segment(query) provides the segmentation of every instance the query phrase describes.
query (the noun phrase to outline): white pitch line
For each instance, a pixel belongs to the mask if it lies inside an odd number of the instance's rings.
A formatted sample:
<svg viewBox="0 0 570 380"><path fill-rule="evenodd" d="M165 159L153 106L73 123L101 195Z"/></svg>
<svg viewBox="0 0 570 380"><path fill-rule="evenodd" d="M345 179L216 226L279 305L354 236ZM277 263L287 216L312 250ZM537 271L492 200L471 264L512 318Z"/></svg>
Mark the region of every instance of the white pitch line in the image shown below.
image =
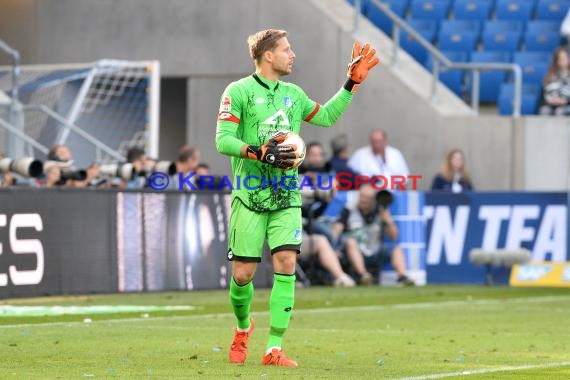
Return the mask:
<svg viewBox="0 0 570 380"><path fill-rule="evenodd" d="M469 370L458 372L434 374L400 378L396 380L423 380L440 379L450 377L475 375L493 373L497 372L518 371L533 369L548 368L552 368L570 366L570 360L565 362L561 362L538 364L533 364L514 366L509 366L494 368L488 368L473 370Z"/></svg>
<svg viewBox="0 0 570 380"><path fill-rule="evenodd" d="M528 297L524 298L469 300L417 303L405 304L381 305L331 307L308 309L297 309L294 311L295 315L304 314L315 314L330 313L378 311L385 310L401 309L408 310L460 306L485 306L499 304L509 304L544 303L570 300L570 296L548 296L544 297ZM233 312L227 312L223 313L170 316L161 316L145 318L121 318L94 320L92 324L132 322L144 322L162 320L166 319L173 320L199 318L227 318L234 317ZM83 321L69 321L67 322L54 322L36 323L14 324L0 325L0 329L16 328L40 326L70 326L83 325ZM252 312L253 315L269 315L269 311Z"/></svg>

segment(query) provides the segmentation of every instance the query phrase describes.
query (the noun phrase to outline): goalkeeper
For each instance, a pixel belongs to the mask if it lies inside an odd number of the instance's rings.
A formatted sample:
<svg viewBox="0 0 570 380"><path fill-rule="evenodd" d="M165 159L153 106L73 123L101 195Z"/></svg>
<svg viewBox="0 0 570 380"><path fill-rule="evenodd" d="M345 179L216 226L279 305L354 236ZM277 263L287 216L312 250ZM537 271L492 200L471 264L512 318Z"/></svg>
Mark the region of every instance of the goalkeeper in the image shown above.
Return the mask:
<svg viewBox="0 0 570 380"><path fill-rule="evenodd" d="M248 38L249 51L255 65L255 73L228 85L222 96L217 122L216 145L218 152L230 156L234 178L227 258L232 262L232 277L229 291L230 301L237 320L237 326L229 354L230 362L243 364L247 358L248 340L255 326L249 314L254 291L253 280L257 263L261 261L263 245L266 238L270 247L274 272L274 281L270 297L270 332L262 364L297 367L297 363L286 356L282 350L282 338L288 327L294 303L296 256L300 250L302 234L301 197L298 190L287 190L296 187L293 178L297 178L297 169L292 167L297 156L294 146L283 144L289 130L299 134L302 121L325 127L331 127L343 113L361 83L365 80L369 70L378 63L374 50L367 43L361 48L359 43L354 44L346 83L326 104L321 105L310 99L299 86L281 81L281 77L291 73L295 55L288 41L286 31L270 29L255 33ZM254 184L250 182L245 187L241 181L248 176L272 180Z"/></svg>

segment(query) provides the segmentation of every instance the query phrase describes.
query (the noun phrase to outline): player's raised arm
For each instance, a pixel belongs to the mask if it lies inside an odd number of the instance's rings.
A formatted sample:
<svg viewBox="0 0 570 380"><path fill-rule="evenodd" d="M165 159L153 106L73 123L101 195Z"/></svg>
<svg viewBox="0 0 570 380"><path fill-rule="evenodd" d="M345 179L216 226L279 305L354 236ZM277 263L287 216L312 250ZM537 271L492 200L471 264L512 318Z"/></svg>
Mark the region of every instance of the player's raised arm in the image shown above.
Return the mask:
<svg viewBox="0 0 570 380"><path fill-rule="evenodd" d="M376 51L367 43L361 48L360 42L355 42L353 46L351 60L348 66L347 76L348 78L343 87L330 99L322 106L307 98L304 114L304 120L316 125L328 127L333 125L342 114L352 99L354 94L367 77L369 71L379 63L379 59L375 56Z"/></svg>

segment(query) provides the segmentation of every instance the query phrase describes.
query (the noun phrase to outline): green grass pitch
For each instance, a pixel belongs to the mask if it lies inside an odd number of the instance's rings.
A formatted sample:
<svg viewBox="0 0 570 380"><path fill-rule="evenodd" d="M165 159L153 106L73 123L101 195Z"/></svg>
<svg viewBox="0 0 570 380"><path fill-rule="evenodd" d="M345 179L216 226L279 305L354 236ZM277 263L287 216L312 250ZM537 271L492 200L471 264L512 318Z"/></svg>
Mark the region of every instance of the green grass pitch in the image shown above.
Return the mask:
<svg viewBox="0 0 570 380"><path fill-rule="evenodd" d="M0 379L148 378L211 379L431 379L445 378L498 379L570 379L570 291L563 289L526 289L503 287L452 286L428 286L415 288L388 288L376 287L341 289L318 287L297 289L295 311L284 341L285 352L300 363L300 368L270 368L260 365L268 334L268 289L256 289L252 313L256 321L256 328L250 341L249 358L244 366L228 364L228 348L233 335L234 321L225 291L207 291L35 298L0 301L0 306L49 305L72 306L115 305L196 306L194 310L162 311L96 314L83 314L56 316L0 316Z"/></svg>

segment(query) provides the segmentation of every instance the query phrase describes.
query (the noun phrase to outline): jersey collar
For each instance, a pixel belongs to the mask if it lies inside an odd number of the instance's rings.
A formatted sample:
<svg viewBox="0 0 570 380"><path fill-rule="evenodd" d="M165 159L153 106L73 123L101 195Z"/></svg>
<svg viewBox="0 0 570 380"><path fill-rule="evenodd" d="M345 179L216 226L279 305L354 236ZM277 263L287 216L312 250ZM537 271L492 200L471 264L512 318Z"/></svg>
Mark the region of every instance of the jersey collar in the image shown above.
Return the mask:
<svg viewBox="0 0 570 380"><path fill-rule="evenodd" d="M275 82L270 81L266 79L260 75L256 73L253 73L252 76L257 82L259 84L265 88L269 90L271 90L276 91L279 86L279 81Z"/></svg>

